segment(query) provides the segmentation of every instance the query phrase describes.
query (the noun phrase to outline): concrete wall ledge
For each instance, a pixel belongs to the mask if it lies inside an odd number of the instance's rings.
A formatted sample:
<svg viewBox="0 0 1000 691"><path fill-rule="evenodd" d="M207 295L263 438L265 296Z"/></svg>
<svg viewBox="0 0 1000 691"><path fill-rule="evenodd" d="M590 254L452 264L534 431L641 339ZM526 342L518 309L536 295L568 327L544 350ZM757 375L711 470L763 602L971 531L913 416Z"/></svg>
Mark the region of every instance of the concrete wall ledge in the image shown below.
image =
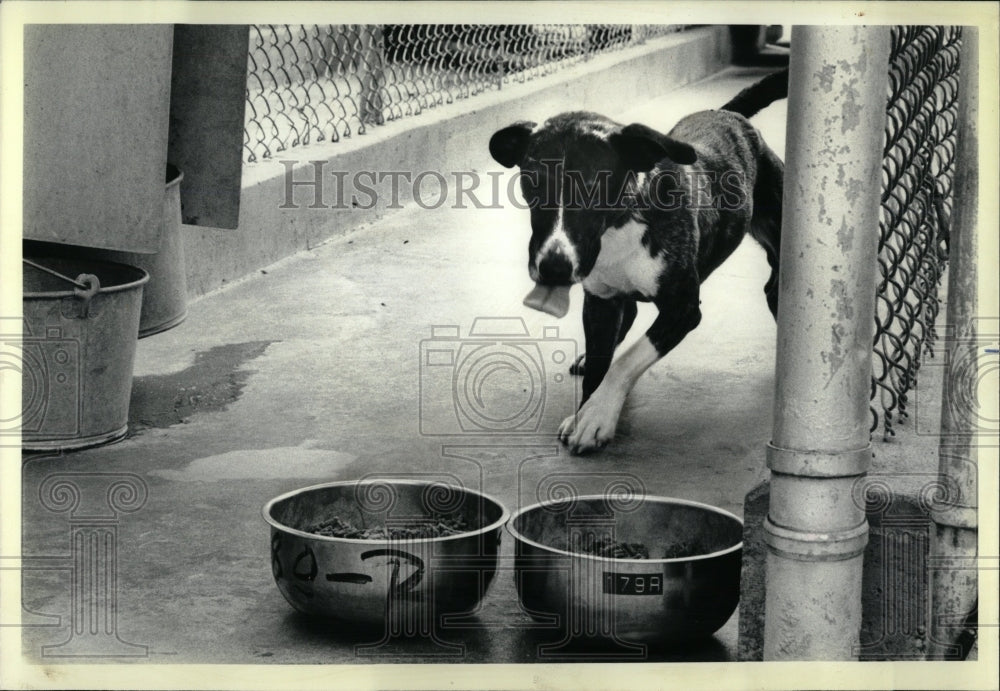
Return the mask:
<svg viewBox="0 0 1000 691"><path fill-rule="evenodd" d="M493 131L518 119L540 120L567 109L590 110L611 113L621 110L623 99L651 99L720 71L730 63L729 33L725 25L699 28L650 40L640 46L594 57L576 67L438 107L413 117L372 128L369 132L334 143L321 143L283 152L269 161L245 165L239 225L235 230L183 226L189 296L197 298L297 252L310 249L334 237L359 229L411 203L410 184L403 184L397 203L381 194L369 209L370 197L358 194L357 206L338 198L335 171L349 182L361 171L408 171L413 177L424 171L436 171L450 179L456 171L483 171L498 168L488 156L487 143ZM321 196L309 186L295 186L289 200L286 176L290 166L292 180L313 180L319 165L323 183ZM379 192L389 190L389 182L373 185Z"/></svg>

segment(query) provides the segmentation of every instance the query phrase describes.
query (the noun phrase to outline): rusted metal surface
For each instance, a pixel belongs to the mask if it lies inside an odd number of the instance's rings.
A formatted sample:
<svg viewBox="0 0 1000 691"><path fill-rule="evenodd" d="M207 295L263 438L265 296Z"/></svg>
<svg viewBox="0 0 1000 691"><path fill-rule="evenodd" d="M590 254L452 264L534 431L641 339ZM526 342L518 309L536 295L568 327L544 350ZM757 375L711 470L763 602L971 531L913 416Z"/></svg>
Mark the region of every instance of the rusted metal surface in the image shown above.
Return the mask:
<svg viewBox="0 0 1000 691"><path fill-rule="evenodd" d="M774 432L767 456L772 471L770 508L763 530L768 545L764 653L765 660L840 660L856 658L861 621L862 557L868 530L863 507L853 498L852 487L870 464L870 388L878 240L879 186L882 160L880 142L884 131L890 37L888 27L794 27L790 68L789 119L782 235Z"/></svg>

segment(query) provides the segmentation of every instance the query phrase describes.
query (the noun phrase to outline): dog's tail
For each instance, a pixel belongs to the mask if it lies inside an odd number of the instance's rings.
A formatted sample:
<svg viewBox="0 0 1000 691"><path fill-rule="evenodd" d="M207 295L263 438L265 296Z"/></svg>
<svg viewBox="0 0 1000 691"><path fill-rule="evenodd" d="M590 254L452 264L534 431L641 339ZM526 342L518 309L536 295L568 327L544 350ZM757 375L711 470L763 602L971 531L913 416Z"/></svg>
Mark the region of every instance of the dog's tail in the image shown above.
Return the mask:
<svg viewBox="0 0 1000 691"><path fill-rule="evenodd" d="M787 97L788 91L788 67L766 77L743 90L721 108L723 110L734 112L749 118L762 110L772 103Z"/></svg>

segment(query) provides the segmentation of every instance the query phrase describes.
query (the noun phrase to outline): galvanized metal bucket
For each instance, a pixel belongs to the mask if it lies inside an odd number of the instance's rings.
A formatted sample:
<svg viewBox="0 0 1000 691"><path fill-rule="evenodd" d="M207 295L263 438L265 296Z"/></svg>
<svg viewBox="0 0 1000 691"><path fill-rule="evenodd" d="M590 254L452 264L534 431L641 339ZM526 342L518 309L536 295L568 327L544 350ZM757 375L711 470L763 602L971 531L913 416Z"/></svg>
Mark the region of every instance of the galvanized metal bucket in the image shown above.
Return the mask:
<svg viewBox="0 0 1000 691"><path fill-rule="evenodd" d="M62 257L26 257L23 282L22 405L21 424L22 448L30 451L79 449L117 440L126 434L131 387L144 284L148 281L148 274L140 268L111 262Z"/></svg>
<svg viewBox="0 0 1000 691"><path fill-rule="evenodd" d="M187 296L186 271L182 233L182 217L180 191L183 175L175 166L168 164L159 250L153 254L145 254L108 251L98 251L101 258L140 268L149 274L149 282L144 288L138 337L143 338L172 328L183 322L187 314Z"/></svg>
<svg viewBox="0 0 1000 691"><path fill-rule="evenodd" d="M182 216L180 190L183 175L175 166L167 164L166 181L159 250L154 253L136 253L54 243L29 241L25 244L25 252L36 252L45 256L113 262L141 269L149 274L149 282L144 286L138 337L142 338L165 331L182 323L187 315L187 294L186 269L182 231Z"/></svg>

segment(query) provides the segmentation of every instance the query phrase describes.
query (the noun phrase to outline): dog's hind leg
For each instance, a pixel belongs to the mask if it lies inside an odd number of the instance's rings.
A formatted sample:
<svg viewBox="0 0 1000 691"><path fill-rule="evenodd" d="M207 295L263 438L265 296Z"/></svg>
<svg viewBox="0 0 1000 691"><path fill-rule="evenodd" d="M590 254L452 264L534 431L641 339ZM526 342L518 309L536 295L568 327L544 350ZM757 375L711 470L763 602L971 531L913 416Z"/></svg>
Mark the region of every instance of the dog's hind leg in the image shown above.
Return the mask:
<svg viewBox="0 0 1000 691"><path fill-rule="evenodd" d="M772 272L764 287L768 306L773 316L777 319L778 299L778 281L780 258L780 240L782 211L783 164L770 149L765 148L760 157L754 191L754 208L751 223L751 233L764 249Z"/></svg>
<svg viewBox="0 0 1000 691"><path fill-rule="evenodd" d="M776 321L777 317L778 297L778 283L779 265L777 255L769 252L767 254L768 263L771 267L771 273L764 287L764 290L768 307Z"/></svg>
<svg viewBox="0 0 1000 691"><path fill-rule="evenodd" d="M634 299L622 297L603 301L621 304L621 315L615 347L624 340L633 324L637 314L637 305ZM610 315L605 316L602 309L597 303L601 298L585 293L584 312L583 318L586 332L588 321L593 318L598 320L612 316ZM587 355L590 351L589 336L586 347L587 352L580 355L570 367L570 374L577 376L584 376L587 368ZM609 320L607 328L611 331L613 326ZM594 313L588 314L588 303ZM605 364L604 371L608 368Z"/></svg>

